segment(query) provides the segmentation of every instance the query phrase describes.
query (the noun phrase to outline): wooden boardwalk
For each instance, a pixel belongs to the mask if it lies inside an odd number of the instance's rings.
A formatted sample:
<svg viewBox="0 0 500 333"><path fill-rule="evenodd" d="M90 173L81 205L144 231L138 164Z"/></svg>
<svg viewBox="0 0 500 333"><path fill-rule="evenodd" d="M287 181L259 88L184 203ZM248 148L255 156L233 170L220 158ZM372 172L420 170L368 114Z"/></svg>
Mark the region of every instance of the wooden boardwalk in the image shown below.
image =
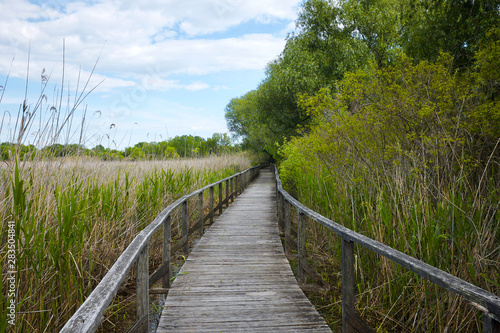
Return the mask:
<svg viewBox="0 0 500 333"><path fill-rule="evenodd" d="M261 170L259 178L251 184L219 218L205 234L190 254L177 277L173 282L165 304L157 332L297 332L301 331L322 332L331 332L325 321L317 312L299 287L283 251L276 220L274 177L270 169Z"/></svg>

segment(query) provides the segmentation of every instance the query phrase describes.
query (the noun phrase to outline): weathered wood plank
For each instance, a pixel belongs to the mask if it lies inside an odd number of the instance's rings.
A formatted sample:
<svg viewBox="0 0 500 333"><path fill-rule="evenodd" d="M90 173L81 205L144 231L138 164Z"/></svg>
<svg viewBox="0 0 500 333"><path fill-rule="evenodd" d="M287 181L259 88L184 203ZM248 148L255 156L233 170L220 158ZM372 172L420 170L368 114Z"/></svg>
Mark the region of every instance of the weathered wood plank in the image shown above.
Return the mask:
<svg viewBox="0 0 500 333"><path fill-rule="evenodd" d="M288 262L285 258L276 221L275 194L272 176L269 171L261 171L261 177L246 189L243 193L218 219L211 228L207 230L187 259L179 274L174 281L169 292L157 332L245 332L296 331L331 332L323 318L319 315L299 287ZM238 191L243 178L236 181Z"/></svg>

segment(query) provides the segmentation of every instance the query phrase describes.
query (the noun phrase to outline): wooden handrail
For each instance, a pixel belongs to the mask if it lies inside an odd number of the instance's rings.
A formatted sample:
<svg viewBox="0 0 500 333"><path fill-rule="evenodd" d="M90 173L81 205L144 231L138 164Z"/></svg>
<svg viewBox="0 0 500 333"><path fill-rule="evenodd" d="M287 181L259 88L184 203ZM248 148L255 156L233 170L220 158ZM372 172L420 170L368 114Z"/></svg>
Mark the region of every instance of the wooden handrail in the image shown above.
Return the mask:
<svg viewBox="0 0 500 333"><path fill-rule="evenodd" d="M306 216L331 230L342 238L342 320L344 332L353 332L357 330L365 331L369 329L359 316L355 314L354 304L355 276L353 246L353 242L381 255L428 280L450 291L463 297L483 313L483 332L500 332L500 297L426 263L345 227L304 206L283 189L277 169L274 165L276 186L278 213L278 222L285 232L285 251L289 253L290 247L298 247L299 280L304 280L303 274L308 271L300 266L308 265L305 259L305 243L306 235L302 234L307 230L303 226L303 216ZM297 210L299 221L297 243L293 244L290 225L290 218L291 210L288 205L294 206Z"/></svg>
<svg viewBox="0 0 500 333"><path fill-rule="evenodd" d="M149 325L148 315L149 309L148 298L150 286L161 279L164 288L168 288L170 283L170 259L172 251L171 242L171 215L174 209L182 206L183 224L181 239L181 247L186 253L188 249L188 208L187 204L189 199L196 196L202 197L205 190L210 190L210 203L211 207L207 217L203 216L195 226L203 230L203 222L207 218L213 218L216 207L222 214L222 184L226 184L226 196L224 202L229 206L229 201L233 202L235 196L242 192L245 186L258 176L261 166L256 166L213 183L184 196L168 206L145 228L136 236L85 301L67 322L60 332L68 333L81 332L95 332L100 324L104 313L115 296L134 263L137 262L137 315L136 322L130 331L135 332L147 332ZM149 243L152 237L163 225L163 248L162 252L163 262L159 269L150 276L148 266L149 250ZM215 186L219 186L219 203L214 209L213 190ZM231 192L227 188L229 182L231 186ZM203 207L198 207L201 214ZM233 183L235 185L233 193Z"/></svg>

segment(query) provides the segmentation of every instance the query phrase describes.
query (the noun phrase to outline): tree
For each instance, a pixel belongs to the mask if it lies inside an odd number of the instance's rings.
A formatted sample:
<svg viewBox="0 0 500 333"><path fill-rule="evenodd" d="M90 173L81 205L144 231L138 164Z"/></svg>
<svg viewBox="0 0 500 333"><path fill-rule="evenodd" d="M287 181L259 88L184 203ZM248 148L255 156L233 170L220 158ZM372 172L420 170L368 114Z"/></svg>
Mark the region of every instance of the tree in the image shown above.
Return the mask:
<svg viewBox="0 0 500 333"><path fill-rule="evenodd" d="M405 7L404 14L405 28L401 33L402 46L407 54L417 60L436 60L440 51L450 53L454 59L454 66L463 69L470 68L474 62L474 54L478 51L480 43L485 37L488 30L492 27L498 26L500 22L499 10L500 6L500 0L418 0L408 2Z"/></svg>
<svg viewBox="0 0 500 333"><path fill-rule="evenodd" d="M263 122L259 119L260 115L258 100L259 90L253 90L241 97L232 99L226 107L225 112L226 121L229 129L233 134L235 139L243 139L242 148L255 151L261 151L265 150L270 141L271 132L267 124Z"/></svg>
<svg viewBox="0 0 500 333"><path fill-rule="evenodd" d="M257 89L231 101L226 108L226 117L230 131L244 138L244 146L266 152L276 157L278 146L289 138L299 134L307 128L310 118L303 109L297 105L299 95L304 93L313 94L323 87L336 88L336 82L342 79L345 72L364 67L370 57L369 50L363 42L353 36L352 31L342 26L343 18L341 8L335 6L332 1L320 0L308 0L302 6L297 23L297 32L288 36L285 48L279 57L267 66L266 77Z"/></svg>
<svg viewBox="0 0 500 333"><path fill-rule="evenodd" d="M404 5L404 0L341 0L342 12L342 22L344 29L348 32L357 40L365 45L371 55L379 66L387 66L392 57L392 51L400 48L400 44L399 33L401 29L401 12Z"/></svg>

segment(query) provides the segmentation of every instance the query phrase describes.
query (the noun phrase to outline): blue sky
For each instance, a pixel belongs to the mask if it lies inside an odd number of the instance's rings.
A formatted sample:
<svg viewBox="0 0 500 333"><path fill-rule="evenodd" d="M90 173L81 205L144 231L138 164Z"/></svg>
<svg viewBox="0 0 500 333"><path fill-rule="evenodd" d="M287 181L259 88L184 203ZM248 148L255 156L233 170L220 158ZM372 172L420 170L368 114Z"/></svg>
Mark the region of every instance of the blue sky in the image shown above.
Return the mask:
<svg viewBox="0 0 500 333"><path fill-rule="evenodd" d="M19 107L25 98L26 82L28 82L27 104L33 117L23 142L40 145L49 142L59 118L59 126L91 77L83 95L94 89L79 106L60 134L60 142L80 142L89 147L101 144L107 147L122 149L141 141L160 141L177 135L190 134L208 138L214 133L227 132L224 109L231 98L240 96L253 89L264 79L265 66L283 50L287 33L293 31L300 0L154 0L48 1L0 0L0 85L5 87L0 105L0 141L13 141L18 132L15 128ZM42 73L49 78L41 105L36 107L41 95ZM82 121L84 125L83 136L81 129Z"/></svg>

